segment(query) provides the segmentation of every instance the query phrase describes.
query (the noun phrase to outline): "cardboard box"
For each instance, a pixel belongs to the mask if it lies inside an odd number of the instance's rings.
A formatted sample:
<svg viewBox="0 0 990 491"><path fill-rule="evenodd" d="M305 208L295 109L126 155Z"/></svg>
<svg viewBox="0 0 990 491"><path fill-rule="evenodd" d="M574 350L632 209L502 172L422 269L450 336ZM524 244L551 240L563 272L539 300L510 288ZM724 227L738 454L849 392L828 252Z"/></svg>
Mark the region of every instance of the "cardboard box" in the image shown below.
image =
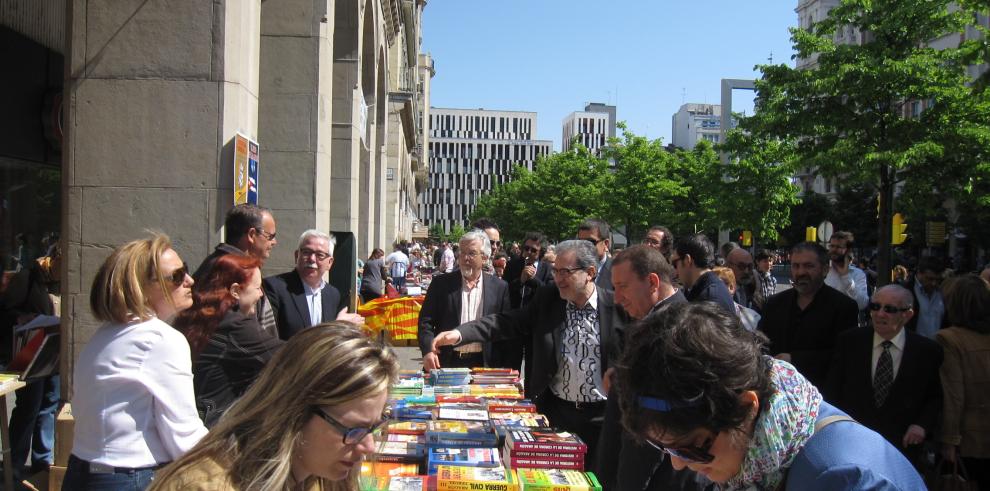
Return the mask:
<svg viewBox="0 0 990 491"><path fill-rule="evenodd" d="M48 487L48 491L60 491L61 489L67 467L54 465L49 468Z"/></svg>
<svg viewBox="0 0 990 491"><path fill-rule="evenodd" d="M72 447L74 428L74 420L71 409L70 403L66 402L59 411L56 419L54 459L54 465L62 467L63 469L67 466Z"/></svg>

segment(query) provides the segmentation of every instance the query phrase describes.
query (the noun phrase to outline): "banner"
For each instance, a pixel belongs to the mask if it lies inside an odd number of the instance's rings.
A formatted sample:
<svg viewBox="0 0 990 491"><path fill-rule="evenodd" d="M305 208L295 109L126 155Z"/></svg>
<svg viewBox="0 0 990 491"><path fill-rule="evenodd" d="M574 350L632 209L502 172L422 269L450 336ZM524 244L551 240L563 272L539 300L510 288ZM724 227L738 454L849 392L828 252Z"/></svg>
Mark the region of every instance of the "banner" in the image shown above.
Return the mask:
<svg viewBox="0 0 990 491"><path fill-rule="evenodd" d="M384 297L370 301L358 307L358 314L365 318L365 329L369 331L371 335L378 336L382 331L386 332L389 339L393 341L417 341L418 321L419 313L425 296L414 296L389 299Z"/></svg>

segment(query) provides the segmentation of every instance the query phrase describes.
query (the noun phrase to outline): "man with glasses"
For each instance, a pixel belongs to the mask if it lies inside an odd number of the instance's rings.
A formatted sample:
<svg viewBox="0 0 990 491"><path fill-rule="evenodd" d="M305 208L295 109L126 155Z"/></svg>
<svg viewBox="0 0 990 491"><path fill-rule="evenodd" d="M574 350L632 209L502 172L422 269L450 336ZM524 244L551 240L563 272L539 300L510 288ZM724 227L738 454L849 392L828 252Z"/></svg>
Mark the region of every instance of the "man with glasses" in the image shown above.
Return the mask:
<svg viewBox="0 0 990 491"><path fill-rule="evenodd" d="M921 471L923 462L923 442L934 432L942 404L942 394L939 371L943 359L942 348L935 342L904 327L914 316L912 292L899 285L888 285L877 290L868 306L874 327L854 329L840 334L836 342L835 353L824 390L826 398L860 423L878 432L897 448Z"/></svg>
<svg viewBox="0 0 990 491"><path fill-rule="evenodd" d="M336 240L333 236L314 229L304 231L300 237L297 249L294 253L296 265L293 270L279 275L268 277L263 280L263 287L275 313L279 338L286 340L304 329L332 320L341 320L362 324L364 319L360 315L347 312L348 302L335 287L327 283L324 278L334 263L333 253Z"/></svg>
<svg viewBox="0 0 990 491"><path fill-rule="evenodd" d="M857 326L858 310L855 301L824 283L829 260L827 249L816 243L804 242L794 246L791 251L791 281L793 287L768 299L764 307L758 327L769 339L769 353L777 358L791 363L810 381L819 388L825 383L837 337L842 332Z"/></svg>
<svg viewBox="0 0 990 491"><path fill-rule="evenodd" d="M609 253L611 242L610 226L606 222L596 219L587 219L578 226L577 239L587 241L595 247L597 259L595 282L596 286L605 290L612 291L613 289L611 278L611 265Z"/></svg>
<svg viewBox="0 0 990 491"><path fill-rule="evenodd" d="M757 297L762 297L762 292L758 287L758 281L753 273L754 263L752 255L745 248L739 247L730 251L726 256L726 265L732 270L736 280L737 286L733 300L741 306L757 310L761 307L763 303L762 299L757 303Z"/></svg>
<svg viewBox="0 0 990 491"><path fill-rule="evenodd" d="M642 243L661 252L669 263L670 257L674 240L672 232L666 226L652 226L647 232L646 236L643 238Z"/></svg>
<svg viewBox="0 0 990 491"><path fill-rule="evenodd" d="M431 282L419 314L418 327L419 344L423 358L424 369L464 367L468 368L493 366L493 350L490 342L478 342L434 352L432 344L434 337L452 329L463 323L475 320L485 315L501 312L510 308L507 284L502 280L482 271L484 264L488 262L491 254L490 238L481 230L475 229L460 238L458 260L459 270L438 276Z"/></svg>
<svg viewBox="0 0 990 491"><path fill-rule="evenodd" d="M536 232L529 232L525 235L521 256L511 260L506 268L504 279L508 282L511 308L518 308L526 305L532 300L538 288L553 282L552 265L541 260L546 243L543 234ZM521 369L526 343L526 339L511 339L494 343L494 350L499 366L508 368Z"/></svg>
<svg viewBox="0 0 990 491"><path fill-rule="evenodd" d="M259 259L263 264L270 256L272 250L277 243L276 237L277 233L276 223L270 209L252 204L239 204L230 209L225 218L225 240L203 261L192 275L195 281L193 288L194 292L199 288L206 288L206 283L202 279L213 266L217 258L227 254L236 254L249 256ZM274 312L266 298L262 296L256 308L258 319L262 330L273 336L278 335Z"/></svg>
<svg viewBox="0 0 990 491"><path fill-rule="evenodd" d="M544 414L559 428L576 434L589 446L585 464L590 466L595 457L605 406L603 375L614 363L618 355L618 331L624 327L625 317L615 306L612 292L596 286L594 282L598 267L598 253L592 244L585 240L567 240L556 246L557 255L553 270L554 283L538 289L532 300L522 308L485 316L442 333L431 340L434 354L449 345L459 346L476 342L520 338L528 340L527 368L525 372L525 395L534 401L539 412Z"/></svg>

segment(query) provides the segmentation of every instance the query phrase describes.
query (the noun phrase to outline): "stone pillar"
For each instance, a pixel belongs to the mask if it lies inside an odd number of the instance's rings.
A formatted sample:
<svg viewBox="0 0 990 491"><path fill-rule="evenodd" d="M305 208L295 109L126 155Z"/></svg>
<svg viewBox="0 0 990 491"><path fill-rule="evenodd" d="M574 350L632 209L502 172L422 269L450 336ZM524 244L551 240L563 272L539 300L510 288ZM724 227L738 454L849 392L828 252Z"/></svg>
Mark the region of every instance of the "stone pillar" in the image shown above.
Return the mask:
<svg viewBox="0 0 990 491"><path fill-rule="evenodd" d="M260 0L239 1L95 0L70 0L67 4L65 111L65 138L63 156L63 236L65 248L62 310L63 326L62 367L64 396L69 397L75 357L98 327L88 308L88 294L95 272L115 246L144 236L147 228L170 234L178 254L194 268L219 240L224 213L232 204L232 154L230 142L236 131L256 138L257 128Z"/></svg>
<svg viewBox="0 0 990 491"><path fill-rule="evenodd" d="M267 0L262 4L261 29L259 140L262 150L260 201L264 205L271 207L278 224L279 243L265 267L266 276L292 269L294 265L293 255L299 235L306 229L314 228L326 232L331 231L330 207L331 175L331 123L333 64L332 44L334 25L332 21L333 11L330 0Z"/></svg>
<svg viewBox="0 0 990 491"><path fill-rule="evenodd" d="M361 96L359 84L360 64L358 47L360 16L358 1L337 1L334 7L332 110L331 177L330 228L337 230L358 231L359 160L362 141L361 133L364 129L361 123Z"/></svg>

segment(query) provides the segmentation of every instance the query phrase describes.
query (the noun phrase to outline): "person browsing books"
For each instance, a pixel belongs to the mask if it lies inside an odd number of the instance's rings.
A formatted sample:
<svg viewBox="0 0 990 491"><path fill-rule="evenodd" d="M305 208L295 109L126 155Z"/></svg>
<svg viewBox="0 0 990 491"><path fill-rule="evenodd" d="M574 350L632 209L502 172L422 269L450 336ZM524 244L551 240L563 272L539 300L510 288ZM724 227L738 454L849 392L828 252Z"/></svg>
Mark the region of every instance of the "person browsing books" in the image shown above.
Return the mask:
<svg viewBox="0 0 990 491"><path fill-rule="evenodd" d="M275 356L244 395L234 403L207 436L183 457L158 473L151 490L284 490L318 491L356 490L362 461L377 448L372 436L387 422L386 403L389 386L397 382L399 365L395 354L383 344L366 336L352 323L336 321L308 328L293 336Z"/></svg>
<svg viewBox="0 0 990 491"><path fill-rule="evenodd" d="M175 314L192 306L191 288L194 282L182 260L173 249L167 235L155 234L147 238L130 242L119 247L105 260L94 278L90 292L90 307L95 318L103 322L83 349L75 364L72 405L75 426L72 450L62 489L66 491L98 489L145 489L153 479L155 469L179 457L208 432L196 412L189 346L182 334L167 324Z"/></svg>

